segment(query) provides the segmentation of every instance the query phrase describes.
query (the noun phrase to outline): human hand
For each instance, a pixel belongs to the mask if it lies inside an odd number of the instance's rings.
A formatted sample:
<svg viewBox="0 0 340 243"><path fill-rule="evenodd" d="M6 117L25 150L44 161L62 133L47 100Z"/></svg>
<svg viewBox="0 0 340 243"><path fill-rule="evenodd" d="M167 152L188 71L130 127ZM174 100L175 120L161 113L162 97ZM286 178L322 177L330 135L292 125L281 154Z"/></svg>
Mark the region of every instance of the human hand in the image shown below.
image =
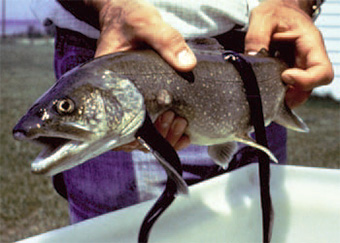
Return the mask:
<svg viewBox="0 0 340 243"><path fill-rule="evenodd" d="M309 16L302 11L294 1L274 0L268 0L261 3L257 8L253 9L250 19L249 28L245 40L245 49L246 53L252 52L256 52L263 48L269 49L269 45L271 41L284 41L293 42L295 46L295 67L285 70L282 74L282 79L289 86L286 96L286 103L289 107L293 108L305 102L311 94L313 88L330 83L334 76L332 66L326 52L321 33L315 26Z"/></svg>
<svg viewBox="0 0 340 243"><path fill-rule="evenodd" d="M184 132L187 126L187 121L184 119L175 115L175 113L171 111L167 111L160 115L157 119L154 124L156 128L163 137L173 146L175 150L180 150L190 145L190 140L188 136L184 134ZM130 152L137 149L141 150L145 152L149 152L136 140L128 144L121 146L113 150L117 151L121 151Z"/></svg>
<svg viewBox="0 0 340 243"><path fill-rule="evenodd" d="M91 3L99 11L100 33L100 37L97 43L96 57L114 52L123 51L136 48L142 44L147 44L153 48L171 65L177 70L185 72L193 69L196 64L196 60L195 56L179 32L163 21L157 9L152 5L142 0L109 0L105 1L95 0L88 0L87 3Z"/></svg>

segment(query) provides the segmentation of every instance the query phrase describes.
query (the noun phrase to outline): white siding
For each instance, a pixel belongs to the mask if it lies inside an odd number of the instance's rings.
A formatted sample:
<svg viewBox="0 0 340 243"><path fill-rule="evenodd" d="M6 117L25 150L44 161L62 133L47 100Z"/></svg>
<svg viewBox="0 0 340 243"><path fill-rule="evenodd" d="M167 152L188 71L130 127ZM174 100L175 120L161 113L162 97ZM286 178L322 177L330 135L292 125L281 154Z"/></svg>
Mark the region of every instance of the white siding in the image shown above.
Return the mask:
<svg viewBox="0 0 340 243"><path fill-rule="evenodd" d="M331 85L320 87L315 90L314 94L321 95L328 95L340 101L340 0L327 0L322 6L322 10L320 15L316 21L316 26L319 28L323 35L327 51L333 65L335 73L335 77L333 82Z"/></svg>

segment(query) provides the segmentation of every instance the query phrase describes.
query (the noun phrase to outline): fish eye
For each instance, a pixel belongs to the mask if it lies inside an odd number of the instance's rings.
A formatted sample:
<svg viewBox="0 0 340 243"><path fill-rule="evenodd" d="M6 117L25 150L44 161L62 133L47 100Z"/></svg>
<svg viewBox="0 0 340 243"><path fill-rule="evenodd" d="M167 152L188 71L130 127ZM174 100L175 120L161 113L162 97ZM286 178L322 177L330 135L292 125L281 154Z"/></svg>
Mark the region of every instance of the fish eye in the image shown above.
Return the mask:
<svg viewBox="0 0 340 243"><path fill-rule="evenodd" d="M67 98L57 101L56 105L56 109L59 114L69 114L73 112L75 107L74 103L71 99Z"/></svg>

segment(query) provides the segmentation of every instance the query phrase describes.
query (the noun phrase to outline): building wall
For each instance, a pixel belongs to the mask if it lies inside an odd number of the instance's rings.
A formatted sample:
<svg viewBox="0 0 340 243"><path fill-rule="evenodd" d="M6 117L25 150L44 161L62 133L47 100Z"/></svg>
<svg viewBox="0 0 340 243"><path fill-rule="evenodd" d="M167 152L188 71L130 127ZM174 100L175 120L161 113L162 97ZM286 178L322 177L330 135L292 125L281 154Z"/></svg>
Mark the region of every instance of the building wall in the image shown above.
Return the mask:
<svg viewBox="0 0 340 243"><path fill-rule="evenodd" d="M340 101L340 0L326 0L322 7L321 13L316 22L316 26L319 28L323 35L327 51L333 65L335 76L333 83L330 85L321 87L316 89L314 93L318 95L327 95L332 97Z"/></svg>

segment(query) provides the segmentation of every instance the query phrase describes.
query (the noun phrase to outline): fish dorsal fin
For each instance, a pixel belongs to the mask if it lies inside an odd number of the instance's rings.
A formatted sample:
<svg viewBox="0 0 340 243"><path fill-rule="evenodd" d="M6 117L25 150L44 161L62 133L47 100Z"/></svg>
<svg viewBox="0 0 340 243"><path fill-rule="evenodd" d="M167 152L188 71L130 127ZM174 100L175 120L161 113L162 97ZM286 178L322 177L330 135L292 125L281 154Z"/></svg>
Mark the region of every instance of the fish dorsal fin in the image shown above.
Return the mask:
<svg viewBox="0 0 340 243"><path fill-rule="evenodd" d="M307 126L300 117L295 114L286 104L283 104L280 109L279 113L278 113L277 117L275 117L274 121L279 124L289 129L294 130L300 132L309 132L309 128Z"/></svg>
<svg viewBox="0 0 340 243"><path fill-rule="evenodd" d="M237 150L237 143L235 142L230 142L223 144L213 145L208 147L208 153L215 163L219 165L224 169L226 169L233 156Z"/></svg>
<svg viewBox="0 0 340 243"><path fill-rule="evenodd" d="M271 160L275 162L276 163L278 163L278 161L274 154L267 148L259 144L254 140L250 137L247 135L242 135L240 136L236 136L235 141L242 143L260 150L267 154Z"/></svg>

